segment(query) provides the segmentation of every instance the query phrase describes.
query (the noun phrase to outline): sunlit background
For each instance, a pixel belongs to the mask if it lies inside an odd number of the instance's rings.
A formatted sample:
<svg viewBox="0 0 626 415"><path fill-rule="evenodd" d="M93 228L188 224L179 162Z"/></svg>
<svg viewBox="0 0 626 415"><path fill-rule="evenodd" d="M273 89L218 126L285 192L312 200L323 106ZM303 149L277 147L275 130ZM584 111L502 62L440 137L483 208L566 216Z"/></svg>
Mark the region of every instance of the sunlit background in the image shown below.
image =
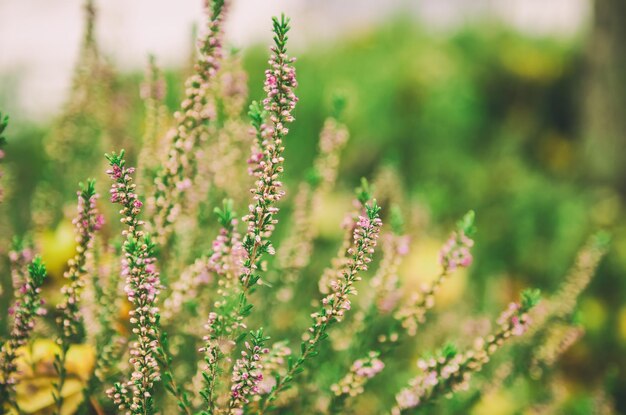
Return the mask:
<svg viewBox="0 0 626 415"><path fill-rule="evenodd" d="M565 354L558 366L567 399L557 414L591 414L599 390L614 402L617 413L626 413L626 113L626 3L621 0L391 0L387 1L235 0L226 25L228 45L242 50L252 98L260 97L272 16L284 12L292 18L291 50L297 57L300 101L286 152L287 185L293 190L312 161L318 133L335 92L348 97L346 121L352 135L342 161L338 190L325 202L328 214L318 220L322 230L318 244L324 260L314 262L310 278L314 278L340 234L339 226L350 191L362 175L374 179L388 168L399 172L407 201L416 217L411 220L415 255L407 260L403 272L408 280L428 274L439 244L456 219L469 209L476 210L478 231L474 267L448 290L441 312L460 303L480 316L491 315L521 287L536 286L550 294L558 286L585 240L598 229L612 234L612 245L595 278L580 301L574 318L585 328L585 336ZM6 0L0 2L0 110L11 115L5 169L9 182L0 229L0 242L7 242L12 234L22 235L40 223L32 212L46 203L34 196L38 183L77 182L83 178L49 178L44 150L49 130L65 106L84 32L82 1ZM115 133L139 141L143 133L139 87L149 53L165 68L168 90L166 102L170 110L176 110L194 46L194 27L202 20L201 0L99 1L95 37L114 74ZM52 247L45 252L58 279L71 248L71 227L60 212L34 237ZM528 390L504 389L499 395L474 407L475 414L526 414Z"/></svg>

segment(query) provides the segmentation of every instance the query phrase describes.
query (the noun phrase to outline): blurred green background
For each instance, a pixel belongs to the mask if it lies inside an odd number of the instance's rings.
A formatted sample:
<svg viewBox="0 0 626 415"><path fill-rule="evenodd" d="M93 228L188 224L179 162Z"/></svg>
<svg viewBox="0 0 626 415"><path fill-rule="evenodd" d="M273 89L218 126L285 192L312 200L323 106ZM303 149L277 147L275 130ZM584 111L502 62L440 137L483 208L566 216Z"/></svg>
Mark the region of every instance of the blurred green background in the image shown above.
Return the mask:
<svg viewBox="0 0 626 415"><path fill-rule="evenodd" d="M476 259L459 300L476 313L493 314L505 296L523 286L536 286L549 293L557 287L589 234L604 228L612 234L611 249L579 303L577 316L587 333L563 358L559 368L579 393L577 409L584 407L585 393L604 387L620 413L626 413L626 220L624 205L626 194L626 118L623 113L626 100L626 51L623 46L626 11L620 1L598 1L592 27L574 39L528 36L494 23L461 27L452 33L437 34L424 30L411 19L399 17L381 25L307 47L298 57L299 103L286 150L287 189L295 189L316 153L317 134L328 112L331 94L341 92L349 100L345 120L352 134L340 169L339 194L347 195L362 176L373 178L383 165L399 170L409 203L423 208L423 229L412 229L412 233L443 235L463 213L472 208L477 214ZM56 183L43 149L50 124L19 120L6 132L9 140L4 168L10 184L3 208L2 241L12 234L22 235L33 226L33 192L38 182ZM118 132L139 142L143 132L143 109L138 94L142 72L117 72L109 86L116 101L109 102L118 116ZM250 98L262 97L262 77L267 58L264 45L244 50L244 65L249 74ZM178 107L186 69L170 68L167 72L167 105L172 112ZM63 231L54 225L47 233L50 241L58 241ZM342 211L328 213L331 218L341 217ZM571 413L592 413L573 408ZM319 245L327 242L323 233Z"/></svg>

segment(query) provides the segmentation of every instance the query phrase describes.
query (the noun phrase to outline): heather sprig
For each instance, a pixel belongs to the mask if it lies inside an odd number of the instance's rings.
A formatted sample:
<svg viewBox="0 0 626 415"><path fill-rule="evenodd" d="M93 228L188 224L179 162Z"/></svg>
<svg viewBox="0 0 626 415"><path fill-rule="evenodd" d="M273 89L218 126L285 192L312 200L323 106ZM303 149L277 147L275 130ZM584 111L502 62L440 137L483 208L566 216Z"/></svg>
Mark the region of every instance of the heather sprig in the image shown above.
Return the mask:
<svg viewBox="0 0 626 415"><path fill-rule="evenodd" d="M423 373L411 380L408 387L404 388L396 396L396 404L390 412L394 415L400 414L433 401L441 396L467 389L473 373L480 371L494 353L501 348L504 342L514 337L520 336L526 332L531 322L528 312L540 302L540 290L526 290L522 292L520 301L511 303L498 319L498 330L484 339L478 338L473 348L464 353L458 353L455 348L448 347L435 358L420 360L417 365Z"/></svg>
<svg viewBox="0 0 626 415"><path fill-rule="evenodd" d="M242 243L248 255L244 262L244 271L239 278L245 292L261 279L257 272L264 253L275 254L270 239L277 222L275 216L279 210L276 204L284 195L283 185L279 178L283 171L283 141L289 131L287 125L295 120L292 113L298 100L293 91L297 86L295 69L292 65L295 59L288 56L286 50L287 34L290 28L288 19L283 15L280 19L273 17L274 45L271 49L270 68L266 70L264 91L268 94L263 101L263 111L256 105L251 106L250 116L259 141L259 153L251 155L252 173L256 179L255 185L251 190L253 202L249 207L249 213L243 219L247 224L247 232Z"/></svg>
<svg viewBox="0 0 626 415"><path fill-rule="evenodd" d="M239 235L236 231L237 219L230 200L224 200L222 208L215 208L215 213L222 228L218 237L213 243L213 252L209 259L213 271L218 277L217 298L214 302L205 327L206 333L203 339L203 347L199 350L203 355L203 362L200 367L200 371L203 381L203 386L200 393L204 400L207 414L214 414L216 402L216 389L219 383L218 375L222 372L221 365L225 356L231 350L241 338L238 333L246 327L242 320L249 314L251 307L247 302L245 295L241 290L241 286L236 279L241 273L245 251L241 243Z"/></svg>
<svg viewBox="0 0 626 415"><path fill-rule="evenodd" d="M154 233L159 243L163 243L168 239L172 225L182 209L181 204L187 191L191 187L196 171L196 153L206 136L205 126L215 117L210 95L211 85L219 68L222 55L222 25L226 5L224 0L206 0L205 7L207 18L206 33L200 42L194 72L185 82L185 97L181 104L181 109L174 114L176 125L167 134L168 147L166 160L155 179L155 194L151 201L154 211Z"/></svg>
<svg viewBox="0 0 626 415"><path fill-rule="evenodd" d="M33 260L33 250L29 243L23 239L17 237L13 239L11 251L9 252L9 256L11 275L12 285L15 297L18 298L21 294L20 289L25 284L28 274L28 264Z"/></svg>
<svg viewBox="0 0 626 415"><path fill-rule="evenodd" d="M222 208L214 207L214 213L217 217L220 228L218 234L213 241L209 253L197 259L193 264L182 271L181 276L172 286L172 292L165 301L164 306L165 310L163 316L168 322L180 312L184 305L194 302L199 293L199 289L203 286L213 282L217 283L219 296L225 296L226 291L230 292L235 278L241 274L243 260L245 253L242 244L240 235L237 230L238 221L234 212L232 200L225 199Z"/></svg>
<svg viewBox="0 0 626 415"><path fill-rule="evenodd" d="M379 359L380 353L376 351L371 351L364 358L356 360L352 365L348 373L338 382L331 386L331 390L334 395L330 407L331 413L340 413L344 403L348 398L353 398L363 393L364 387L368 380L375 376L383 370L385 366L382 360Z"/></svg>
<svg viewBox="0 0 626 415"><path fill-rule="evenodd" d="M259 385L263 378L263 368L262 361L263 355L267 355L270 351L264 346L269 337L263 335L263 329L250 332L250 341L244 342L245 348L241 352L241 356L235 363L232 374L231 381L230 399L228 406L228 415L242 415L244 412L244 408L254 396L259 394Z"/></svg>
<svg viewBox="0 0 626 415"><path fill-rule="evenodd" d="M346 311L352 307L349 297L356 294L354 283L360 280L360 273L367 270L373 256L382 223L380 219L380 208L372 197L367 181L363 180L363 186L357 190L357 199L363 210L355 219L352 237L352 244L345 253L347 259L340 271L338 277L330 282L330 292L323 298L321 309L311 315L313 322L301 345L300 357L288 360L288 370L286 375L276 379L276 383L269 394L265 395L261 405L261 413L267 410L280 392L288 388L295 375L303 371L305 362L317 355L320 342L328 337L327 329L334 324L343 320Z"/></svg>
<svg viewBox="0 0 626 415"><path fill-rule="evenodd" d="M60 352L55 357L54 366L58 376L53 393L55 401L55 413L60 415L64 400L62 393L67 373L66 362L67 354L72 343L82 342L85 334L85 330L81 308L81 295L86 283L85 279L87 271L86 267L93 245L94 233L102 227L104 219L98 212L96 208L96 203L98 196L95 190L95 180L88 180L86 184L80 183L80 189L77 193L78 199L78 214L73 221L76 232L76 252L73 258L68 261L68 268L64 276L67 280L67 284L62 288L63 300L57 307L59 314L57 321L59 328L59 335L57 341L60 347Z"/></svg>
<svg viewBox="0 0 626 415"><path fill-rule="evenodd" d="M47 275L46 268L40 257L36 256L28 266L28 273L16 293L16 300L9 310L9 315L13 317L12 327L9 334L9 338L1 345L0 354L0 401L3 406L11 406L20 414L19 407L15 399L16 374L17 370L16 360L20 353L19 349L27 344L35 326L35 317L45 314L41 297L41 287Z"/></svg>
<svg viewBox="0 0 626 415"><path fill-rule="evenodd" d="M116 384L108 393L120 410L128 410L134 414L147 414L154 413L153 391L155 383L161 379L157 357L159 352L158 347L159 336L157 298L161 288L158 271L156 269L154 255L155 245L149 236L144 233L143 228L144 223L139 217L143 204L138 198L132 176L134 168L126 166L123 149L119 154L113 153L106 156L111 168L107 172L113 182L111 189L111 202L121 204L120 216L125 228L122 233L125 238L123 246L122 274L126 277L125 291L128 299L134 308L130 313L130 320L133 327L132 331L136 338L130 347L130 362L133 371L130 379L123 384ZM125 395L130 390L131 396Z"/></svg>

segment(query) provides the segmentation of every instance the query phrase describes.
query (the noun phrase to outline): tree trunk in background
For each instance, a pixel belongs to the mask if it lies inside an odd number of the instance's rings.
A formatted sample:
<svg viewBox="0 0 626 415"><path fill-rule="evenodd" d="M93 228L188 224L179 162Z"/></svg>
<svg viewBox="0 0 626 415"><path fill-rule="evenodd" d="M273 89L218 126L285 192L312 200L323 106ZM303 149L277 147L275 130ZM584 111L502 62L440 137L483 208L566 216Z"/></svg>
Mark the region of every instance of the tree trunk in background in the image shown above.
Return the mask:
<svg viewBox="0 0 626 415"><path fill-rule="evenodd" d="M592 34L589 41L587 53L588 65L583 106L584 110L584 131L586 142L586 158L593 176L597 179L610 182L617 186L622 195L626 195L626 0L595 0Z"/></svg>

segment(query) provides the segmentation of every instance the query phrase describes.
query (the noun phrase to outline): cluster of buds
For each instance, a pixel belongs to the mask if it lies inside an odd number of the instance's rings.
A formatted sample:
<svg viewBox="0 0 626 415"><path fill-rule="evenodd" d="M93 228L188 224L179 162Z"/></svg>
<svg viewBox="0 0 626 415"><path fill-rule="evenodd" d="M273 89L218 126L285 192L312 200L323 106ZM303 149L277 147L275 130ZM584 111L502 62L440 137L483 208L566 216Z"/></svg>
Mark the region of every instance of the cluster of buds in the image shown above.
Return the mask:
<svg viewBox="0 0 626 415"><path fill-rule="evenodd" d="M419 359L417 365L422 373L409 381L409 386L401 390L396 396L396 404L391 411L392 415L400 415L404 410L416 407L421 404L432 395L437 385L441 384L450 378L451 374L458 371L463 360L463 356L459 354L454 346L449 344L444 347L436 356L425 359Z"/></svg>
<svg viewBox="0 0 626 415"><path fill-rule="evenodd" d="M222 27L225 5L225 0L206 0L205 9L208 15L206 33L199 45L199 51L193 75L185 82L185 98L181 103L181 109L174 114L176 126L169 131L166 138L169 146L167 158L162 169L155 179L155 196L149 203L155 210L154 230L160 243L165 242L171 230L170 225L174 222L181 211L181 204L185 194L191 186L197 167L196 156L202 141L206 139L206 123L215 118L215 109L210 98L211 85L215 78L220 65L222 54Z"/></svg>
<svg viewBox="0 0 626 415"><path fill-rule="evenodd" d="M196 300L200 287L210 284L216 276L220 292L218 294L222 295L231 288L234 278L243 272L243 264L246 253L241 242L241 236L236 230L238 222L232 209L232 200L225 200L222 209L215 208L221 228L217 236L212 243L209 255L198 259L190 266L183 270L180 277L172 286L172 292L165 301L162 319L169 322L178 314L186 303Z"/></svg>
<svg viewBox="0 0 626 415"><path fill-rule="evenodd" d="M233 369L232 378L231 395L229 405L229 415L243 415L244 411L244 405L248 404L251 398L260 392L259 384L263 379L263 367L261 363L262 356L269 353L269 349L265 348L265 342L270 338L264 336L262 329L250 333L251 338L250 342L245 341L245 350L241 350L241 358L236 361Z"/></svg>
<svg viewBox="0 0 626 415"><path fill-rule="evenodd" d="M297 85L293 63L295 59L287 56L286 45L289 28L289 20L282 15L282 19L273 18L274 42L270 59L270 69L266 70L265 89L267 96L263 102L263 109L257 104L251 106L250 115L257 137L257 144L250 161L253 166L250 171L256 178L255 186L250 190L253 195L253 203L249 205L249 212L243 219L247 224L247 232L242 243L248 255L244 263L244 271L239 278L245 291L259 281L259 277L256 273L263 253L274 254L274 249L269 240L277 222L275 217L279 210L275 205L284 195L283 185L279 178L283 170L283 140L288 133L287 124L294 122L292 113L298 100L294 92Z"/></svg>
<svg viewBox="0 0 626 415"><path fill-rule="evenodd" d="M466 268L470 266L473 260L470 250L474 243L471 238L474 232L474 212L470 210L458 224L458 229L452 233L450 237L441 250L439 256L439 261L443 268L443 273L451 272L459 267Z"/></svg>
<svg viewBox="0 0 626 415"><path fill-rule="evenodd" d="M273 344L268 354L264 356L262 361L263 367L263 378L259 385L259 394L268 394L276 384L276 377L283 376L286 370L285 363L293 353L288 346L286 341L281 341Z"/></svg>
<svg viewBox="0 0 626 415"><path fill-rule="evenodd" d="M338 278L332 280L329 285L331 292L322 301L322 306L320 310L311 314L313 324L308 330L301 345L301 355L294 360L290 360L287 373L277 379L276 383L270 392L264 397L260 406L262 412L266 410L269 406L293 379L294 375L303 371L303 365L310 357L315 356L320 342L328 337L327 330L329 326L342 320L345 313L351 306L349 296L356 294L354 283L360 280L359 273L367 270L372 259L382 225L380 217L380 208L372 197L369 185L363 178L362 185L357 191L357 200L362 210L360 215L353 219L351 245L343 254L346 260L341 261L342 265Z"/></svg>
<svg viewBox="0 0 626 415"><path fill-rule="evenodd" d="M348 374L337 383L331 386L331 391L337 396L345 396L354 397L359 395L364 392L364 387L368 380L372 378L383 370L385 366L383 362L378 358L380 353L372 351L365 358L356 360L352 365Z"/></svg>
<svg viewBox="0 0 626 415"><path fill-rule="evenodd" d="M12 284L16 299L21 293L21 287L25 284L28 274L28 264L33 260L33 250L29 246L25 246L24 241L17 238L13 241L13 246L9 254Z"/></svg>
<svg viewBox="0 0 626 415"><path fill-rule="evenodd" d="M129 361L133 369L130 380L124 385L118 385L107 391L121 410L127 409L134 413L153 413L152 394L154 383L161 378L157 359L158 351L158 309L156 305L161 286L158 272L155 265L154 252L155 246L148 236L142 230L143 221L139 220L142 204L135 192L135 185L131 176L135 169L125 167L124 151L119 154L106 155L111 167L107 173L113 181L111 192L111 202L121 204L121 222L127 226L122 232L126 239L123 246L124 256L122 263L122 275L126 278L125 291L129 300L134 307L130 312L130 321L133 326L132 331L137 339L131 344ZM132 390L132 399L119 397L122 390Z"/></svg>
<svg viewBox="0 0 626 415"><path fill-rule="evenodd" d="M60 412L63 402L62 390L65 383L66 373L65 363L71 343L81 341L85 333L85 329L80 305L82 292L86 283L85 279L87 262L91 252L95 232L103 227L104 217L95 209L98 196L95 190L95 180L89 180L86 185L80 183L81 189L77 192L78 200L78 215L73 221L76 231L76 253L73 258L68 261L68 269L63 276L69 281L62 289L63 300L57 307L60 314L57 319L57 323L60 329L60 334L57 340L60 347L60 352L56 357L55 366L59 379L55 386L55 399L57 412Z"/></svg>
<svg viewBox="0 0 626 415"><path fill-rule="evenodd" d="M392 410L392 414L396 415L435 399L440 396L467 389L473 373L480 371L494 353L501 348L504 342L514 337L522 335L528 326L528 313L539 301L540 295L538 290L527 290L522 292L521 301L506 309L498 320L499 330L494 334L476 340L474 348L464 353L459 354L454 347L446 346L437 357L418 361L418 366L423 373L410 381L409 386L396 395L396 405Z"/></svg>
<svg viewBox="0 0 626 415"><path fill-rule="evenodd" d="M28 273L16 292L14 305L9 308L9 313L13 318L13 324L7 341L2 344L0 350L0 403L13 405L17 413L21 413L15 399L15 390L17 365L16 364L20 348L26 344L35 326L35 317L46 314L40 294L42 285L47 275L45 266L40 257L36 257L28 266Z"/></svg>
<svg viewBox="0 0 626 415"><path fill-rule="evenodd" d="M70 282L62 288L64 300L57 307L61 314L57 321L61 328L62 332L59 340L62 344L74 337L81 334L84 329L81 327L80 296L85 284L84 277L86 273L86 265L93 242L95 232L102 228L105 218L96 210L96 203L98 196L95 191L95 181L91 180L85 185L81 184L81 190L77 192L78 200L78 215L73 221L76 231L76 255L68 261L68 269L64 276Z"/></svg>
<svg viewBox="0 0 626 415"><path fill-rule="evenodd" d="M366 213L358 217L353 233L353 246L349 248L347 252L349 259L339 278L330 282L331 292L322 300L323 308L320 312L316 312L312 316L315 322L314 326L309 330L313 333L330 322L343 320L344 313L352 307L349 296L357 294L353 284L361 279L359 272L367 270L372 258L382 224L379 215L380 209L374 200L371 205L365 204Z"/></svg>

